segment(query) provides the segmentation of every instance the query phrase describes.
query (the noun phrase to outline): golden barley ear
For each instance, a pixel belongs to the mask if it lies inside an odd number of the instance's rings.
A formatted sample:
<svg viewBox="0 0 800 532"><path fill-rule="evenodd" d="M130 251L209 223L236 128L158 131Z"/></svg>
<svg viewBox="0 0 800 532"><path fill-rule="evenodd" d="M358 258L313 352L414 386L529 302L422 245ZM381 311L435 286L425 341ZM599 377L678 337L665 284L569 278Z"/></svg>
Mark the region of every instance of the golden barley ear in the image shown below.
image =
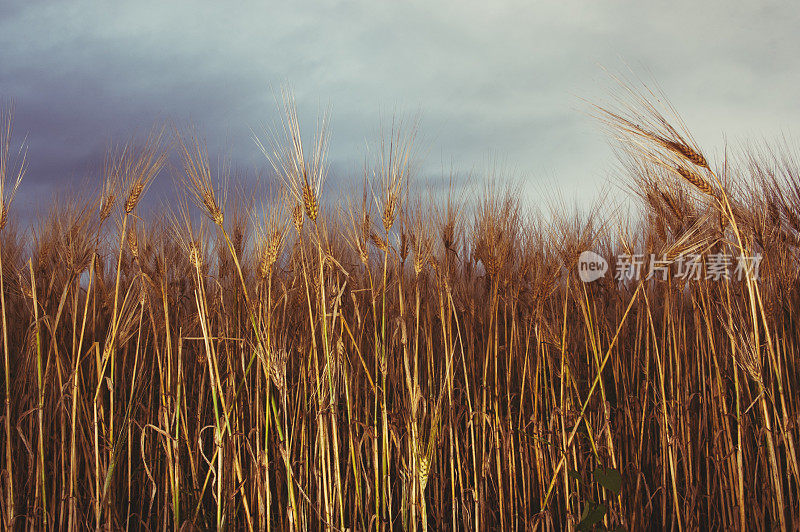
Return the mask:
<svg viewBox="0 0 800 532"><path fill-rule="evenodd" d="M99 214L99 218L101 223L108 219L114 206L116 200L116 196L114 194L110 194L102 198L101 208Z"/></svg>
<svg viewBox="0 0 800 532"><path fill-rule="evenodd" d="M698 190L707 195L714 196L714 189L708 181L697 173L683 166L677 165L674 170L688 182L697 188Z"/></svg>
<svg viewBox="0 0 800 532"><path fill-rule="evenodd" d="M194 241L190 243L189 258L190 262L193 266L199 270L201 270L203 266L203 261L200 249L200 244Z"/></svg>
<svg viewBox="0 0 800 532"><path fill-rule="evenodd" d="M373 242L381 251L386 252L388 249L388 244L387 240L380 235L375 232L370 233L370 237Z"/></svg>
<svg viewBox="0 0 800 532"><path fill-rule="evenodd" d="M213 223L222 229L225 218L223 210L227 201L227 172L223 170L217 177L216 190L206 147L203 141L191 132L185 137L176 132L184 174L181 179L183 187L188 191L191 199L206 215Z"/></svg>
<svg viewBox="0 0 800 532"><path fill-rule="evenodd" d="M224 215L211 192L205 191L203 195L203 203L212 221L221 228L224 222Z"/></svg>
<svg viewBox="0 0 800 532"><path fill-rule="evenodd" d="M267 279L271 270L271 263L269 262L268 251L266 246L262 246L260 255L259 259L258 268L259 275L262 280Z"/></svg>
<svg viewBox="0 0 800 532"><path fill-rule="evenodd" d="M276 350L272 350L268 353L270 378L277 389L282 396L286 389L286 368L288 356L288 353L285 348L279 348Z"/></svg>
<svg viewBox="0 0 800 532"><path fill-rule="evenodd" d="M312 222L316 222L320 211L320 196L327 173L328 127L328 111L324 112L318 121L316 134L310 159L304 151L294 95L289 87L281 89L281 95L283 111L280 126L269 133L271 147L268 149L256 136L254 140L294 200L300 203L306 214ZM295 215L295 227L301 227Z"/></svg>
<svg viewBox="0 0 800 532"><path fill-rule="evenodd" d="M302 194L303 203L306 214L312 222L316 222L319 208L319 204L315 194L311 187L307 183L303 185Z"/></svg>
<svg viewBox="0 0 800 532"><path fill-rule="evenodd" d="M122 177L123 181L127 182L128 192L124 206L125 212L129 214L136 208L143 195L165 164L168 156L168 148L164 146L163 140L165 128L158 129L154 128L144 140L140 147L133 149L127 146L120 153L116 162L117 170Z"/></svg>
<svg viewBox="0 0 800 532"><path fill-rule="evenodd" d="M708 162L704 156L686 143L669 140L662 137L655 137L655 140L669 150L681 156L698 167L705 168L709 168Z"/></svg>
<svg viewBox="0 0 800 532"><path fill-rule="evenodd" d="M303 210L303 206L300 202L296 202L293 208L292 212L292 216L293 222L298 234L301 234L304 222Z"/></svg>
<svg viewBox="0 0 800 532"><path fill-rule="evenodd" d="M129 228L127 237L126 241L128 245L129 250L131 254L135 259L139 259L139 247L136 229L132 227Z"/></svg>
<svg viewBox="0 0 800 532"><path fill-rule="evenodd" d="M420 444L416 451L417 466L421 491L424 491L427 485L429 479L431 468L431 456L424 447L424 445Z"/></svg>
<svg viewBox="0 0 800 532"><path fill-rule="evenodd" d="M23 142L19 149L17 160L13 159L11 150L13 130L13 103L0 110L0 232L5 227L8 221L8 211L13 201L26 170L27 156L27 144ZM10 176L14 179L13 185L5 182ZM10 192L8 189L10 184Z"/></svg>
<svg viewBox="0 0 800 532"><path fill-rule="evenodd" d="M126 213L131 213L138 203L141 198L144 188L144 184L140 182L135 182L132 186L126 200L124 208Z"/></svg>
<svg viewBox="0 0 800 532"><path fill-rule="evenodd" d="M384 228L387 233L391 230L395 220L396 211L397 195L392 193L391 192L388 196L384 209L382 220Z"/></svg>

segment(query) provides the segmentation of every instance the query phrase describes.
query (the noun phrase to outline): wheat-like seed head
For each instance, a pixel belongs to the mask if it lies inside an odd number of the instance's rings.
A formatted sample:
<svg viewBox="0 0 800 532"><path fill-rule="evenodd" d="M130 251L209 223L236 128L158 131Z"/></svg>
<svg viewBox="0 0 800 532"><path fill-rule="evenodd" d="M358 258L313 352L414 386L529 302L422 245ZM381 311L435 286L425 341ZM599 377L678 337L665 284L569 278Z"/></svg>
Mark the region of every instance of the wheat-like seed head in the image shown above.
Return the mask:
<svg viewBox="0 0 800 532"><path fill-rule="evenodd" d="M383 353L381 353L377 356L379 356L379 369L381 373L381 374L386 375L388 372L388 357Z"/></svg>
<svg viewBox="0 0 800 532"><path fill-rule="evenodd" d="M483 254L482 258L486 271L490 278L494 279L496 276L499 269L499 261L493 249L489 249Z"/></svg>
<svg viewBox="0 0 800 532"><path fill-rule="evenodd" d="M202 201L211 220L220 227L222 227L224 222L224 215L222 211L219 207L213 194L210 190L205 190L202 195Z"/></svg>
<svg viewBox="0 0 800 532"><path fill-rule="evenodd" d="M272 268L280 256L286 234L289 229L286 210L287 191L282 187L278 193L278 199L269 205L261 204L260 208L251 213L251 217L256 237L257 261L257 270L262 280L268 278ZM266 193L271 197L271 191Z"/></svg>
<svg viewBox="0 0 800 532"><path fill-rule="evenodd" d="M259 273L262 279L266 279L277 261L283 241L283 235L279 230L275 230L265 242L262 242L259 260Z"/></svg>
<svg viewBox="0 0 800 532"><path fill-rule="evenodd" d="M281 93L283 110L280 130L276 128L270 133L271 149L268 149L256 136L255 141L276 172L294 201L300 203L306 214L312 222L316 222L320 211L320 197L327 172L328 128L328 111L324 112L318 120L312 155L309 159L305 154L294 96L289 88L284 88Z"/></svg>
<svg viewBox="0 0 800 532"><path fill-rule="evenodd" d="M303 206L300 202L296 202L293 208L292 213L292 217L294 225L298 235L302 233L302 230L304 222L303 210Z"/></svg>
<svg viewBox="0 0 800 532"><path fill-rule="evenodd" d="M415 275L419 277L432 254L432 245L430 235L430 230L431 218L428 210L423 208L418 201L411 204L404 214L404 225L410 229L410 233L408 238L410 249L413 254L413 264Z"/></svg>
<svg viewBox="0 0 800 532"><path fill-rule="evenodd" d="M104 163L102 184L99 193L100 200L99 205L98 215L101 225L109 218L120 195L126 192L119 190L123 183L127 183L126 179L132 165L132 148L130 144L125 144L120 147L112 148L107 152Z"/></svg>
<svg viewBox="0 0 800 532"><path fill-rule="evenodd" d="M383 252L387 252L388 248L388 244L387 240L380 235L375 232L370 233L370 237L374 244Z"/></svg>
<svg viewBox="0 0 800 532"><path fill-rule="evenodd" d="M271 271L272 263L270 262L268 249L267 246L262 246L259 261L258 267L259 275L262 280L267 278Z"/></svg>
<svg viewBox="0 0 800 532"><path fill-rule="evenodd" d="M112 155L105 188L110 192L116 187L116 181L120 175L127 188L127 195L124 207L126 213L131 213L136 207L142 196L166 162L168 154L167 148L163 146L162 139L164 135L164 128L158 129L154 128L145 139L140 147L134 148L127 144L122 150Z"/></svg>
<svg viewBox="0 0 800 532"><path fill-rule="evenodd" d="M674 170L689 183L690 183L703 193L712 196L714 195L714 190L710 183L697 173L683 166L677 165Z"/></svg>
<svg viewBox="0 0 800 532"><path fill-rule="evenodd" d="M203 261L200 249L200 245L197 241L190 242L189 258L190 262L193 266L199 270L201 270L203 266Z"/></svg>
<svg viewBox="0 0 800 532"><path fill-rule="evenodd" d="M271 352L269 357L270 361L269 369L271 379L282 396L286 389L286 367L288 356L286 349L281 348Z"/></svg>
<svg viewBox="0 0 800 532"><path fill-rule="evenodd" d="M366 206L362 206L362 213L360 226L360 230L355 230L356 233L354 239L359 252L359 257L363 265L368 265L369 259L369 247L367 243L370 238L371 227L370 216Z"/></svg>
<svg viewBox="0 0 800 532"><path fill-rule="evenodd" d="M312 222L316 222L319 208L319 204L316 196L310 185L306 184L303 185L302 194L303 203L306 214Z"/></svg>
<svg viewBox="0 0 800 532"><path fill-rule="evenodd" d="M139 296L138 300L140 305L144 305L147 301L148 295L147 286L143 279L140 284Z"/></svg>
<svg viewBox="0 0 800 532"><path fill-rule="evenodd" d="M25 297L29 299L33 299L33 295L32 284L20 273L18 273L19 285L22 292Z"/></svg>
<svg viewBox="0 0 800 532"><path fill-rule="evenodd" d="M407 125L404 120L393 117L391 124L386 136L382 138L378 147L378 161L373 173L375 181L373 185L373 195L376 205L381 210L382 222L385 233L389 233L400 214L403 198L403 184L407 185L410 178L416 131L416 116Z"/></svg>
<svg viewBox="0 0 800 532"><path fill-rule="evenodd" d="M116 196L112 193L102 199L101 208L99 214L99 218L101 223L105 221L110 215L114 206L116 200Z"/></svg>
<svg viewBox="0 0 800 532"><path fill-rule="evenodd" d="M208 218L219 227L223 228L224 218L224 210L227 200L227 182L228 176L227 169L223 168L218 174L215 181L212 173L205 144L191 132L185 139L177 133L181 159L184 170L182 181L183 186L188 192L192 202L202 209Z"/></svg>
<svg viewBox="0 0 800 532"><path fill-rule="evenodd" d="M130 253L135 259L139 259L139 247L138 242L137 233L134 228L130 228L128 231L127 239L126 239Z"/></svg>
<svg viewBox="0 0 800 532"><path fill-rule="evenodd" d="M344 348L344 344L341 337L338 337L336 345L337 355L338 358L337 363L343 365L345 358Z"/></svg>
<svg viewBox="0 0 800 532"><path fill-rule="evenodd" d="M284 235L280 230L275 229L272 233L271 237L269 241L268 252L269 259L272 265L276 262L279 254L282 247Z"/></svg>
<svg viewBox="0 0 800 532"><path fill-rule="evenodd" d="M0 232L6 226L8 219L8 210L14 199L26 169L27 146L23 143L19 149L17 162L11 159L11 142L13 130L13 105L9 103L9 107L0 111ZM15 179L10 191L7 190L6 179L15 175Z"/></svg>
<svg viewBox="0 0 800 532"><path fill-rule="evenodd" d="M136 181L131 187L127 198L125 204L125 213L131 213L138 203L140 199L144 189L144 184L140 181Z"/></svg>
<svg viewBox="0 0 800 532"><path fill-rule="evenodd" d="M666 224L663 216L653 216L652 223L654 226L656 234L661 241L665 241L667 237Z"/></svg>
<svg viewBox="0 0 800 532"><path fill-rule="evenodd" d="M419 448L417 452L418 472L421 491L422 489L423 493L426 487L429 477L431 461L427 453L422 452Z"/></svg>
<svg viewBox="0 0 800 532"><path fill-rule="evenodd" d="M405 262L409 252L409 241L407 232L404 229L401 233L400 244L400 254L401 262Z"/></svg>
<svg viewBox="0 0 800 532"><path fill-rule="evenodd" d="M780 208L776 200L770 197L767 201L767 209L771 223L775 226L780 226L782 222Z"/></svg>
<svg viewBox="0 0 800 532"><path fill-rule="evenodd" d="M415 253L414 258L414 270L417 277L422 273L424 265L424 261L422 256L418 253Z"/></svg>
<svg viewBox="0 0 800 532"><path fill-rule="evenodd" d="M653 135L654 140L669 150L681 156L687 160L700 167L705 168L709 167L707 160L703 155L686 143L671 140L655 135Z"/></svg>
<svg viewBox="0 0 800 532"><path fill-rule="evenodd" d="M394 223L396 215L396 207L398 199L397 193L389 192L383 213L382 220L385 231L388 233L391 229Z"/></svg>
<svg viewBox="0 0 800 532"><path fill-rule="evenodd" d="M681 219L683 218L683 213L681 208L676 197L671 192L662 190L661 189L660 194L664 202L676 218Z"/></svg>

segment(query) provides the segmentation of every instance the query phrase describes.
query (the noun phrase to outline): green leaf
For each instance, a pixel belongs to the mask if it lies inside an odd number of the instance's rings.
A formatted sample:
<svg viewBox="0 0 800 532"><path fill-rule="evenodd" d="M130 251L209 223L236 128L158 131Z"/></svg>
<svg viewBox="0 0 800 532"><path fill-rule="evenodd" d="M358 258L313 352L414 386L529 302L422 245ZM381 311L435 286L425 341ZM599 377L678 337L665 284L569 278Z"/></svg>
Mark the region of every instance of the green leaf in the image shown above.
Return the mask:
<svg viewBox="0 0 800 532"><path fill-rule="evenodd" d="M621 490L622 480L620 472L616 469L612 468L607 468L599 467L593 471L593 480L606 489L614 493L614 495L619 495Z"/></svg>
<svg viewBox="0 0 800 532"><path fill-rule="evenodd" d="M582 482L582 478L579 473L575 470L571 469L568 469L567 472L568 476L578 481L578 482Z"/></svg>
<svg viewBox="0 0 800 532"><path fill-rule="evenodd" d="M607 511L604 505L595 503L592 501L587 501L582 514L580 522L578 523L577 530L581 531L585 530L589 530L603 519Z"/></svg>

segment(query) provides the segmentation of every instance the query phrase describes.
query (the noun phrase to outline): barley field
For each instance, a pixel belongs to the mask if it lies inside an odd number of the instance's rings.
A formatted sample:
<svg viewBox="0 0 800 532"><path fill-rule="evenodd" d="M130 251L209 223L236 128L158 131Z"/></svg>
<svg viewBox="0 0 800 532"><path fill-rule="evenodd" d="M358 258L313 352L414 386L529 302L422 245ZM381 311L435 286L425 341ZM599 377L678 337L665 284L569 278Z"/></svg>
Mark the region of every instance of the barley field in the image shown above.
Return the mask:
<svg viewBox="0 0 800 532"><path fill-rule="evenodd" d="M13 196L24 185L25 155L6 109L0 134L0 302L3 348L1 515L5 529L106 530L491 530L792 529L800 525L798 273L800 242L800 167L789 143L732 148L713 158L695 143L677 113L647 92L624 92L616 106L589 108L618 150L621 182L634 207L624 218L597 206L540 213L497 173L470 188L427 193L413 174L417 137L412 123L393 122L349 195L326 188L328 125L323 115L315 131L301 128L290 94L282 99L282 121L255 142L274 170L274 178L249 188L211 162L201 138L190 131L156 127L148 136L110 149L97 189L60 197L31 227L19 224ZM139 215L153 180L175 181L180 200L160 214ZM609 261L607 274L584 283L580 258L588 250ZM645 257L640 271L626 267L626 257Z"/></svg>

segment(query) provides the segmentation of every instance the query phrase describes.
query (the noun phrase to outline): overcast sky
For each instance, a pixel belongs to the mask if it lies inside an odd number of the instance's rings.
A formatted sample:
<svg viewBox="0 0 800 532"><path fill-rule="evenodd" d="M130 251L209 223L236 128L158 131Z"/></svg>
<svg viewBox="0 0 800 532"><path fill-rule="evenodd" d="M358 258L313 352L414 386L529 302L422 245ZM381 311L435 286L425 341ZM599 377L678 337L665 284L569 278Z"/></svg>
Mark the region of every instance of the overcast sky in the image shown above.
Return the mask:
<svg viewBox="0 0 800 532"><path fill-rule="evenodd" d="M213 155L228 154L235 166L255 172L267 165L251 138L251 128L257 131L277 118L274 91L287 82L294 86L303 130L312 134L317 110L330 105L332 121L330 153L333 175L329 189L361 171L369 143L376 140L381 120L395 113L419 113L422 175L435 176L451 170L481 172L490 156L524 185L532 202L542 190L560 190L568 197L591 198L613 170L613 154L581 98L602 102L611 84L602 67L621 73L629 66L637 75L657 80L705 150L720 151L726 138L730 141L792 134L800 120L799 92L800 11L794 2L620 2L608 0L541 2L281 2L40 2L0 2L0 98L14 100L16 132L29 138L29 168L19 196L18 209L29 209L38 201L96 174L110 140L123 140L161 120L195 123ZM150 190L151 202L172 184Z"/></svg>

